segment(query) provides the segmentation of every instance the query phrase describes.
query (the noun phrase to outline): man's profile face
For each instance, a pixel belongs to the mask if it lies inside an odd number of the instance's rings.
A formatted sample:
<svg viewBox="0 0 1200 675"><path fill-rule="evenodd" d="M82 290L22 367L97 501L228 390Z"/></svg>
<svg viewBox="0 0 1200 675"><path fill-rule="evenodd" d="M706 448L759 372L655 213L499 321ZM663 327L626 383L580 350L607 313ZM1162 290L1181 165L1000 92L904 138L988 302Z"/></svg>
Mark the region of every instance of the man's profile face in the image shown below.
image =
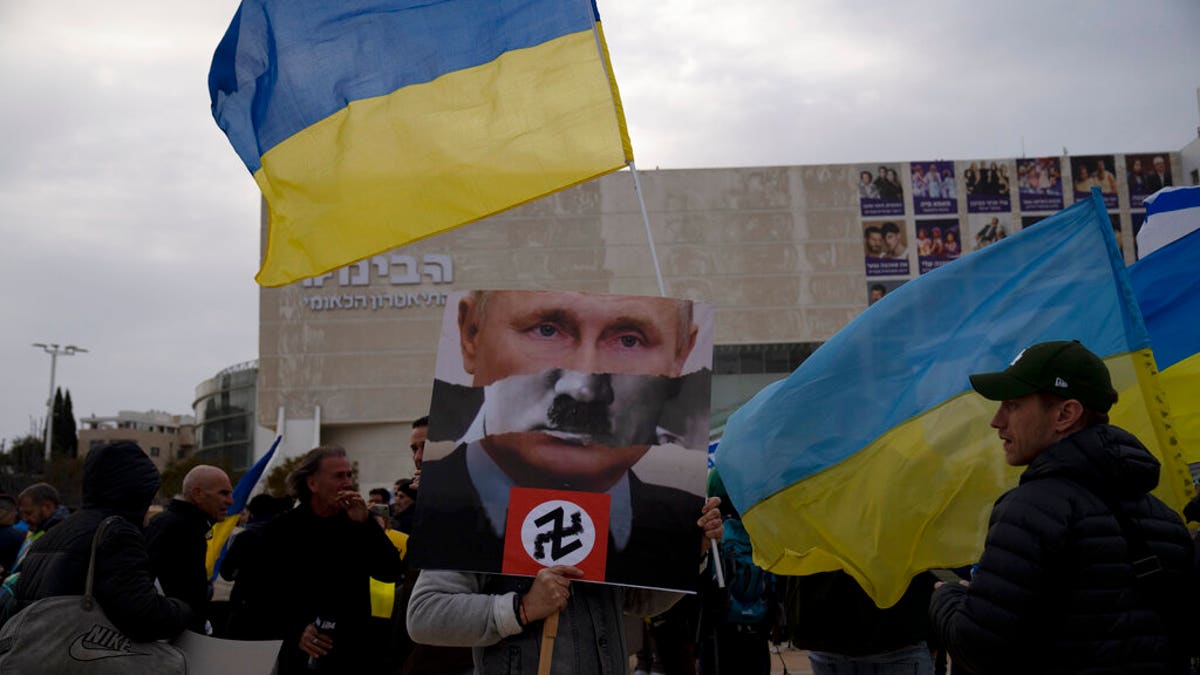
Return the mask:
<svg viewBox="0 0 1200 675"><path fill-rule="evenodd" d="M428 430L426 426L413 428L410 437L410 448L413 454L413 460L416 468L420 470L423 460L423 453L425 448Z"/></svg>
<svg viewBox="0 0 1200 675"><path fill-rule="evenodd" d="M193 490L189 500L214 521L220 521L224 519L228 509L233 504L233 489L228 476L222 472L214 474L198 484Z"/></svg>
<svg viewBox="0 0 1200 675"><path fill-rule="evenodd" d="M1056 441L1054 425L1060 404L1045 406L1040 395L1033 393L1011 400L1002 402L991 422L991 426L996 429L1003 443L1006 463L1012 466L1024 466L1029 464L1044 450Z"/></svg>
<svg viewBox="0 0 1200 675"><path fill-rule="evenodd" d="M48 500L41 503L35 503L33 499L29 497L25 497L20 500L19 508L22 519L29 525L30 529L35 531L40 530L43 524L48 520L55 510L56 506L53 502Z"/></svg>
<svg viewBox="0 0 1200 675"><path fill-rule="evenodd" d="M870 301L873 303L881 299L885 294L884 290L877 288L872 288L870 292Z"/></svg>
<svg viewBox="0 0 1200 675"><path fill-rule="evenodd" d="M476 295L464 299L458 313L464 369L473 376L474 386L487 386L483 413L485 430L484 448L509 476L522 485L572 486L578 489L605 490L637 462L656 439L657 422L671 386L670 378L679 376L696 339L696 330L680 301L664 298L616 298L570 293L488 292L480 309Z"/></svg>

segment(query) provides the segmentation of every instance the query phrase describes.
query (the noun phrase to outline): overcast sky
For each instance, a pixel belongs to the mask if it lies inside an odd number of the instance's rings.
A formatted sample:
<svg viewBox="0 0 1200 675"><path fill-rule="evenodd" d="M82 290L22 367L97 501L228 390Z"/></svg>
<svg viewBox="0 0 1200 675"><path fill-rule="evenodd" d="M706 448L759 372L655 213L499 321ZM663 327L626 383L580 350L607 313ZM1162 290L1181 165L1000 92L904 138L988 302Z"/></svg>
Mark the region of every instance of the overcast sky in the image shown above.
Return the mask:
<svg viewBox="0 0 1200 675"><path fill-rule="evenodd" d="M206 84L212 52L237 7L233 0L116 1L4 0L0 2L0 231L5 241L0 253L0 439L22 435L44 414L51 359L30 343L54 342L85 347L91 352L59 360L57 383L71 390L77 417L150 409L190 414L196 385L225 367L257 356L258 193L250 177L211 119ZM1200 4L1193 0L1079 3L1037 1L876 3L769 0L598 0L639 166L645 169L1008 157L1044 155L1177 150L1195 138L1200 77Z"/></svg>

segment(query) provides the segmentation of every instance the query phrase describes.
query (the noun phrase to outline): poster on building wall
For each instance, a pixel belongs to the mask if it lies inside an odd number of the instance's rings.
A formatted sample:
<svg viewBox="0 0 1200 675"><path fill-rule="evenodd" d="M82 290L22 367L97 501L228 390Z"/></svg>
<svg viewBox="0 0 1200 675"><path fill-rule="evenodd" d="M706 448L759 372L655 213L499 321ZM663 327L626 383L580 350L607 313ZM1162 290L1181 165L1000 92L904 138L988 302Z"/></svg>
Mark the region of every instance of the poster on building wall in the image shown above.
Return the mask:
<svg viewBox="0 0 1200 675"><path fill-rule="evenodd" d="M1125 247L1123 237L1123 232L1119 213L1110 213L1108 215L1110 220L1114 236L1117 242L1119 249L1122 254L1122 258L1129 262L1128 258L1125 254Z"/></svg>
<svg viewBox="0 0 1200 675"><path fill-rule="evenodd" d="M957 163L963 178L969 213L998 213L1011 211L1011 177L1014 172L1008 160L979 160L975 161Z"/></svg>
<svg viewBox="0 0 1200 675"><path fill-rule="evenodd" d="M995 214L975 214L968 216L972 242L972 250L978 250L1005 238L1011 233L1010 224L1011 214L1005 213Z"/></svg>
<svg viewBox="0 0 1200 675"><path fill-rule="evenodd" d="M901 216L905 214L903 189L899 173L900 164L881 164L877 166L858 166L859 180L858 186L861 216L865 218L893 216Z"/></svg>
<svg viewBox="0 0 1200 675"><path fill-rule="evenodd" d="M428 432L421 473L417 517L408 559L418 568L534 576L543 567L562 564L580 567L589 581L665 589L694 590L699 553L695 523L704 500L712 360L712 307L673 298L507 290L451 293L442 322Z"/></svg>
<svg viewBox="0 0 1200 675"><path fill-rule="evenodd" d="M1021 211L1058 211L1064 207L1063 190L1060 159L1056 157L1043 157L1045 158L1022 159L1015 160L1018 179L1019 206Z"/></svg>
<svg viewBox="0 0 1200 675"><path fill-rule="evenodd" d="M1137 237L1146 220L1146 215L1143 211L1142 213L1131 213L1131 227L1133 235L1134 257L1135 260L1140 259L1140 251L1138 250Z"/></svg>
<svg viewBox="0 0 1200 675"><path fill-rule="evenodd" d="M908 279L894 279L890 280L872 280L867 282L867 296L868 306L872 305L905 283Z"/></svg>
<svg viewBox="0 0 1200 675"><path fill-rule="evenodd" d="M957 183L954 173L954 163L947 161L929 161L911 163L911 181L915 215L950 215L957 214Z"/></svg>
<svg viewBox="0 0 1200 675"><path fill-rule="evenodd" d="M1070 161L1075 201L1080 201L1088 198L1093 187L1100 187L1106 208L1114 209L1118 207L1118 185L1116 176L1113 172L1115 164L1113 155L1087 156L1072 157Z"/></svg>
<svg viewBox="0 0 1200 675"><path fill-rule="evenodd" d="M907 276L910 272L908 254L908 244L905 224L904 220L876 220L862 222L863 230L866 277L893 276Z"/></svg>
<svg viewBox="0 0 1200 675"><path fill-rule="evenodd" d="M959 258L962 253L959 223L957 219L936 219L934 220L919 220L916 223L918 256L918 270L921 275Z"/></svg>
<svg viewBox="0 0 1200 675"><path fill-rule="evenodd" d="M1127 184L1131 208L1135 209L1144 208L1143 199L1162 188L1174 185L1170 167L1170 157L1168 153L1125 155L1125 163Z"/></svg>

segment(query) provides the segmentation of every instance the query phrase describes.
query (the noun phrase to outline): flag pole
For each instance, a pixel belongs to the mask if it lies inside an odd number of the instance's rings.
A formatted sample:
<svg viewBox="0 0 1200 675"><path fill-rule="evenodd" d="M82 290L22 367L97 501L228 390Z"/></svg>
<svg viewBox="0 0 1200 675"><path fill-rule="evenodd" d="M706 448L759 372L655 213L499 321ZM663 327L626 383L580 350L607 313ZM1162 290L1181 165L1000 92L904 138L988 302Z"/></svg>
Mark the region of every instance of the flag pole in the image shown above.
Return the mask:
<svg viewBox="0 0 1200 675"><path fill-rule="evenodd" d="M560 613L559 611L555 611L544 619L543 624L542 637L538 664L537 675L550 675L551 670L553 649L557 633Z"/></svg>
<svg viewBox="0 0 1200 675"><path fill-rule="evenodd" d="M667 296L665 286L656 250L641 186L639 175L634 160L628 162L633 178L634 186L643 220L660 296Z"/></svg>

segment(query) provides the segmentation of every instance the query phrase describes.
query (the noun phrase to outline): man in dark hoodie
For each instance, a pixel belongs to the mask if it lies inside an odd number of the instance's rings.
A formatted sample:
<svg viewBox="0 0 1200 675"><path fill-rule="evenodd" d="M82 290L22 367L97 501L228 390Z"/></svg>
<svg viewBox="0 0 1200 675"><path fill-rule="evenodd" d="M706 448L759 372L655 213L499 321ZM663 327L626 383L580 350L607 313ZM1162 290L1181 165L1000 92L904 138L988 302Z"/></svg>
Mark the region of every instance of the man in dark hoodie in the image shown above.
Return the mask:
<svg viewBox="0 0 1200 675"><path fill-rule="evenodd" d="M1027 466L1017 487L998 499L991 515L984 551L970 582L940 585L931 599L932 628L955 662L976 673L1129 673L1186 672L1186 651L1196 640L1186 624L1194 599L1191 539L1179 516L1149 492L1159 483L1159 463L1132 434L1108 424L1108 411L1118 398L1105 363L1076 340L1040 343L1022 351L1005 371L970 376L972 387L986 398L1002 402L990 425L999 431L1008 465Z"/></svg>
<svg viewBox="0 0 1200 675"><path fill-rule="evenodd" d="M193 612L184 601L162 596L156 590L141 526L150 503L160 484L160 474L145 453L135 443L123 441L102 446L87 453L83 471L83 507L49 532L32 546L22 565L22 572L16 587L16 611L42 598L64 595L83 595L93 535L102 521L113 514L120 517L106 532L96 554L94 596L111 622L128 637L137 642L172 638L181 632L192 618Z"/></svg>

